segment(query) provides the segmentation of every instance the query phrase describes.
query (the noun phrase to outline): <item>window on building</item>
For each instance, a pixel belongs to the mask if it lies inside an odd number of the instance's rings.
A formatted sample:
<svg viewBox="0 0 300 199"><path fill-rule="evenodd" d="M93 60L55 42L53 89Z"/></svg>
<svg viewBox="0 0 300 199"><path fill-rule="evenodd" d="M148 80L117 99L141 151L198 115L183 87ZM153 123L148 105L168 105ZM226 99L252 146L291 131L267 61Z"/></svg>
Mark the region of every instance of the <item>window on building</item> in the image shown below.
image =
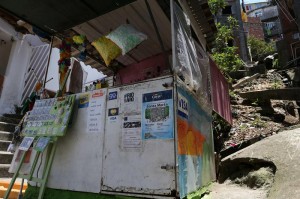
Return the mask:
<svg viewBox="0 0 300 199"><path fill-rule="evenodd" d="M261 17L262 15L262 11L258 11L256 12L255 13L256 18L257 17Z"/></svg>
<svg viewBox="0 0 300 199"><path fill-rule="evenodd" d="M222 14L232 14L232 10L231 9L232 6L229 5L227 6L222 10Z"/></svg>

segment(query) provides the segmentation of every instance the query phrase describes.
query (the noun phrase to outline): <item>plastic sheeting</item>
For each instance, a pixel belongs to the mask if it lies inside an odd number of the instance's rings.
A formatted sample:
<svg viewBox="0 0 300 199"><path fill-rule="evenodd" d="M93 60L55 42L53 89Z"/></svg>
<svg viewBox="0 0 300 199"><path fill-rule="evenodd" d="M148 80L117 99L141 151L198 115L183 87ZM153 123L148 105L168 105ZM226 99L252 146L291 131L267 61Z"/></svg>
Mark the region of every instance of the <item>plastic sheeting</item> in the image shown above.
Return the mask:
<svg viewBox="0 0 300 199"><path fill-rule="evenodd" d="M210 86L209 64L209 60L206 53L203 49L192 37L190 22L189 18L186 16L178 5L174 3L173 10L174 15L173 18L174 27L173 31L174 35L173 39L176 41L172 42L175 44L173 52L173 61L176 63L173 63L173 69L176 74L180 77L191 90L195 91L198 96L201 96L200 99L206 101L206 104L210 104L210 91L209 84Z"/></svg>

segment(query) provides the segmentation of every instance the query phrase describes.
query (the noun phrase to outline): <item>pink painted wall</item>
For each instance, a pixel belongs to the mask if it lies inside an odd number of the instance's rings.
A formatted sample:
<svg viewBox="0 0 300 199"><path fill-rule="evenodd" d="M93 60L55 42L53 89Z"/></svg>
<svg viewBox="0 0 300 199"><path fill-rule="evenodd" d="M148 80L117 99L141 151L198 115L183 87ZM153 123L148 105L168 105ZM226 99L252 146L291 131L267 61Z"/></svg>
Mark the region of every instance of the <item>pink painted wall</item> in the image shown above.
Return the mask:
<svg viewBox="0 0 300 199"><path fill-rule="evenodd" d="M228 82L227 81L215 63L212 59L210 59L211 73L211 78L212 94L212 98L213 110L216 112L228 122L232 125L232 115L230 103L229 88Z"/></svg>
<svg viewBox="0 0 300 199"><path fill-rule="evenodd" d="M168 54L159 54L157 55L143 60L138 63L129 65L120 70L117 75L117 78L116 85L133 83L161 76L168 74L169 74L169 67Z"/></svg>

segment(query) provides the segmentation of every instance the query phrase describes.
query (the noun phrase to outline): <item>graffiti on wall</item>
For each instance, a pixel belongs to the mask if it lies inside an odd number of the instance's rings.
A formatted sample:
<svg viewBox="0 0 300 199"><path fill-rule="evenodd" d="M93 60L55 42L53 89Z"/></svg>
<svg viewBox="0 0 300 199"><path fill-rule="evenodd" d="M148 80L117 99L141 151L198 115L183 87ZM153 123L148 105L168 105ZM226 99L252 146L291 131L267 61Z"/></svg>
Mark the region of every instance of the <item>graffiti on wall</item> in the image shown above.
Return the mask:
<svg viewBox="0 0 300 199"><path fill-rule="evenodd" d="M178 99L177 126L178 148L179 178L180 198L184 197L215 179L215 169L214 160L213 141L211 127L211 113L206 112L189 92L182 87L178 86Z"/></svg>

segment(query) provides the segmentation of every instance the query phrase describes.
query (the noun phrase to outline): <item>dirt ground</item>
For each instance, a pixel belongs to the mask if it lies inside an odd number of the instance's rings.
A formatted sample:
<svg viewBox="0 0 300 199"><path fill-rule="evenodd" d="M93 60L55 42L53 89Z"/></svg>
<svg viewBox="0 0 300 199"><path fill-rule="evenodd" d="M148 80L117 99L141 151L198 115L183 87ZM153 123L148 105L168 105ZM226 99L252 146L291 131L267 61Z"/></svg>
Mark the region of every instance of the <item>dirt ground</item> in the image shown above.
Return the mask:
<svg viewBox="0 0 300 199"><path fill-rule="evenodd" d="M233 117L233 124L229 133L222 136L220 141L222 144L222 150L232 147L237 146L246 141L256 138L262 139L276 134L283 129L294 125L299 124L299 115L297 109L298 107L295 101L279 100L264 101L243 99L239 96L239 92L244 92L258 90L282 88L287 87L283 83L281 75L272 70L269 70L266 75L260 75L258 78L242 84L240 88L237 88L231 91L231 105Z"/></svg>

